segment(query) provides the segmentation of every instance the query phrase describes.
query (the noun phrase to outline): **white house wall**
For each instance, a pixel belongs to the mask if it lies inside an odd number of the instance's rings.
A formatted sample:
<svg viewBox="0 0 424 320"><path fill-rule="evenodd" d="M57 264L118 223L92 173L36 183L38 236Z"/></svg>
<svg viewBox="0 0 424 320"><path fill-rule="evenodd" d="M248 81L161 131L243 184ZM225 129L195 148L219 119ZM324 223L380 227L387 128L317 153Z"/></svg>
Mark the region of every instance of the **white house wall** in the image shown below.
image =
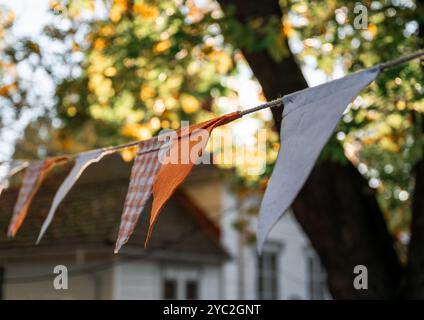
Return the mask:
<svg viewBox="0 0 424 320"><path fill-rule="evenodd" d="M223 266L223 270L222 274L223 278L223 282L225 286L223 299L241 299L242 292L241 291L240 281L239 254L239 233L234 229L233 224L236 220L238 216L238 204L236 199L229 190L223 193L223 208L227 208L225 212L222 213L221 218L221 240L223 245L231 257Z"/></svg>
<svg viewBox="0 0 424 320"><path fill-rule="evenodd" d="M200 284L200 298L203 300L207 300L222 299L223 295L223 285L222 281L221 268L217 266L206 266L202 268L201 275L202 280Z"/></svg>
<svg viewBox="0 0 424 320"><path fill-rule="evenodd" d="M277 223L271 232L268 241L271 243L275 242L282 245L282 253L280 256L279 263L281 271L279 294L281 299L308 299L309 297L308 289L307 260L307 248L309 248L309 242L293 216L291 212L289 212Z"/></svg>
<svg viewBox="0 0 424 320"><path fill-rule="evenodd" d="M113 279L114 283L113 288L113 295L114 299L125 300L148 299L160 299L159 291L160 283L159 270L156 264L150 261L137 261L135 262L120 263L115 265L114 270L114 275Z"/></svg>
<svg viewBox="0 0 424 320"><path fill-rule="evenodd" d="M3 289L4 299L20 299L24 300L31 299L112 299L111 293L110 282L111 270L106 270L96 271L81 275L72 275L72 269L76 266L69 263L64 263L68 268L68 290L58 290L54 288L53 282L57 274L52 273L56 264L48 263L33 263L31 264L27 263L8 264L4 265L6 271ZM37 280L39 276L42 275L42 280ZM19 282L13 279L21 279Z"/></svg>
<svg viewBox="0 0 424 320"><path fill-rule="evenodd" d="M164 263L166 262L147 261L141 261L116 264L114 268L113 287L113 295L114 299L126 300L145 299L162 299L162 284L165 277L180 278L192 278L198 280L199 288L199 299L219 299L222 297L221 276L221 271L219 266L198 264L194 265L188 264L181 264L173 262Z"/></svg>
<svg viewBox="0 0 424 320"><path fill-rule="evenodd" d="M233 223L237 220L239 213L239 206L235 197L229 191L223 193L223 208L234 208L222 214L221 220L222 236L222 242L232 258L223 265L223 281L225 285L224 294L224 299L257 299L257 266L258 256L254 245L240 245L240 241L239 232L234 228ZM278 299L309 299L308 287L307 262L307 254L312 250L306 236L290 212L288 213L279 220L271 232L268 238L268 243L277 246L280 251L278 264L279 266L279 282ZM257 217L252 222L252 229L256 230Z"/></svg>

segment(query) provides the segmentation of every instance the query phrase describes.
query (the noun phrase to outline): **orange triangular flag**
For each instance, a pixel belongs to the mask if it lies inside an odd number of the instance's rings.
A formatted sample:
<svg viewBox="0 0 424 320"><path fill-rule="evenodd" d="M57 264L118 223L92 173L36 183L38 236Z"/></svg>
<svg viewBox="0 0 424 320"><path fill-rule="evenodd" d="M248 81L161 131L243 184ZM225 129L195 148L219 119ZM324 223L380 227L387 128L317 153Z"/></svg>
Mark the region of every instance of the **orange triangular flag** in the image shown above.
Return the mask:
<svg viewBox="0 0 424 320"><path fill-rule="evenodd" d="M207 144L210 134L215 127L226 124L241 117L240 112L235 112L198 124L189 127L185 134L181 129L177 138L173 141L168 153L172 157L176 158L163 164L160 168L155 178L153 186L153 201L150 219L150 224L145 244L146 247L149 240L155 223L157 219L159 212L176 189L185 179L191 171L194 164L198 161L201 156L203 151Z"/></svg>
<svg viewBox="0 0 424 320"><path fill-rule="evenodd" d="M14 237L19 229L22 223L25 218L31 202L41 185L46 175L54 166L67 160L69 157L55 157L42 160L33 161L26 170L26 171L21 188L19 192L18 198L14 208L13 215L9 226L8 233L8 237Z"/></svg>

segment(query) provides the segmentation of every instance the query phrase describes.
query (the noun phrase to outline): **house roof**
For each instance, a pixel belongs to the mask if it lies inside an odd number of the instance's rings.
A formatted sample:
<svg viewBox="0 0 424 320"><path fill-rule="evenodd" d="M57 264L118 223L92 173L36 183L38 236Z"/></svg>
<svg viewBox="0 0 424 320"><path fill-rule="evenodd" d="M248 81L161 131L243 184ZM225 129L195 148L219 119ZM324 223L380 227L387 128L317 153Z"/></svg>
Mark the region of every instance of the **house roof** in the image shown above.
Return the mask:
<svg viewBox="0 0 424 320"><path fill-rule="evenodd" d="M0 198L0 256L50 253L77 249L102 251L112 254L118 231L123 205L128 188L131 164L123 161L119 155L105 157L101 162L91 165L84 173L59 207L50 227L39 245L34 244L48 211L55 193L71 168L72 164L65 165L49 174L34 199L24 222L14 239L6 239L7 228L19 190L19 184L4 192ZM130 240L121 250L121 255L136 254L166 257L188 255L218 260L228 256L219 241L219 228L191 198L180 189L171 198L160 215L147 250L144 249L144 242L147 230L151 205L151 199L144 210L133 235Z"/></svg>

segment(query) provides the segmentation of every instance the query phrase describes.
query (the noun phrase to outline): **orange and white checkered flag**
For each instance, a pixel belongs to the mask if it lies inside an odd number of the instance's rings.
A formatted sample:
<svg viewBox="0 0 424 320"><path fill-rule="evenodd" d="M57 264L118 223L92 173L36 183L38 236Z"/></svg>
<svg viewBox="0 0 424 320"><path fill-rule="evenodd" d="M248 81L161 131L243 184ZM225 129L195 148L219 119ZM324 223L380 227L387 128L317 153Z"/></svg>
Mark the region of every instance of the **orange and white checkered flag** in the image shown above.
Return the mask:
<svg viewBox="0 0 424 320"><path fill-rule="evenodd" d="M150 218L150 223L146 239L145 246L147 247L150 238L155 224L157 220L159 213L174 192L184 181L191 171L194 165L200 158L208 142L210 135L214 128L231 122L241 117L241 113L237 112L233 112L189 127L186 133L180 130L178 138L171 141L169 153L170 158L174 157L175 162L164 159L165 164L161 166L155 178L152 189L153 198L152 208Z"/></svg>
<svg viewBox="0 0 424 320"><path fill-rule="evenodd" d="M166 150L167 146L165 141L161 141L157 137L140 142L137 156L135 159L132 169L129 187L124 206L124 210L121 218L121 222L117 242L116 241L115 253L118 253L120 249L129 239L134 230L140 215L147 201L151 197L153 183L157 172L161 165L159 161L159 154L160 150Z"/></svg>
<svg viewBox="0 0 424 320"><path fill-rule="evenodd" d="M35 161L30 164L26 170L22 185L14 209L8 232L8 237L14 237L19 229L22 223L25 218L30 205L33 198L37 192L47 174L54 166L67 160L67 157L55 157L42 160Z"/></svg>

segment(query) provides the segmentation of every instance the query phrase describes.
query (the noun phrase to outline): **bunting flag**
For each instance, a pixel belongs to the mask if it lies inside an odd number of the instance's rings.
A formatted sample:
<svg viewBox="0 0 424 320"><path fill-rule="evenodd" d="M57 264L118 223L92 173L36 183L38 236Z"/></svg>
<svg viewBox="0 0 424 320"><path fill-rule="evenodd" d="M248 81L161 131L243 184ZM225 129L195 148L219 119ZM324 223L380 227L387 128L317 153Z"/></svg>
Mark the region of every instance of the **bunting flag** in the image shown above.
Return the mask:
<svg viewBox="0 0 424 320"><path fill-rule="evenodd" d="M176 189L185 179L191 171L194 165L199 159L203 151L207 144L210 135L213 129L217 127L228 123L241 117L241 113L235 112L195 125L190 126L186 135L180 130L179 138L173 141L168 154L172 157L176 155L178 161L171 161L162 165L159 170L154 181L152 190L154 199L151 212L149 228L145 244L146 247L149 240L155 223L158 217L159 212ZM203 136L206 132L207 136Z"/></svg>
<svg viewBox="0 0 424 320"><path fill-rule="evenodd" d="M310 173L322 149L335 129L347 106L357 96L359 92L376 78L380 71L380 67L374 67L325 84L293 93L283 97L284 107L281 129L281 146L274 169L260 207L257 235L257 243L258 251L261 252L266 238L273 226L289 207L302 187Z"/></svg>
<svg viewBox="0 0 424 320"><path fill-rule="evenodd" d="M138 153L133 165L131 174L130 183L124 206L124 210L121 218L121 222L115 249L115 253L118 253L120 249L129 239L134 230L140 215L147 201L151 197L153 181L160 166L159 157L159 151L164 150L165 151L168 146L165 140L163 142L156 137L149 140L143 141L139 143L139 148Z"/></svg>
<svg viewBox="0 0 424 320"><path fill-rule="evenodd" d="M322 85L296 92L252 108L222 116L205 122L181 129L169 140L158 137L145 141L128 143L103 149L88 151L77 155L74 166L56 193L49 211L40 231L37 241L39 243L52 221L58 207L87 167L113 152L138 145L139 149L131 171L131 179L125 202L115 249L115 254L126 243L133 232L140 215L152 193L153 201L148 231L145 244L147 246L160 211L175 191L184 181L200 158L214 128L228 123L250 113L284 104L283 119L281 126L281 146L269 184L260 207L257 240L258 251L261 252L266 239L273 226L290 206L308 177L321 151L335 129L347 106L361 90L373 81L381 71L391 68L424 55L424 49L374 67ZM69 160L69 155L35 161L14 160L4 178L0 180L0 193L9 186L9 181L12 176L26 168L25 174L8 230L9 237L15 236L27 214L31 202L48 173L54 166ZM165 160L161 157L165 153Z"/></svg>
<svg viewBox="0 0 424 320"><path fill-rule="evenodd" d="M61 203L67 194L74 185L86 168L90 166L91 164L99 162L103 157L114 152L114 150L102 149L94 150L79 154L76 159L75 164L70 172L62 184L57 191L50 209L46 219L43 224L39 235L37 239L36 244L38 244L42 238L50 224L60 203Z"/></svg>
<svg viewBox="0 0 424 320"><path fill-rule="evenodd" d="M2 191L8 188L9 186L10 180L13 176L27 167L28 167L29 163L28 161L20 160L13 160L8 171L4 178L0 181L0 196L2 192Z"/></svg>
<svg viewBox="0 0 424 320"><path fill-rule="evenodd" d="M38 190L47 174L54 166L67 160L66 156L61 157L47 158L49 159L35 161L30 164L26 170L22 185L14 209L8 232L8 237L14 237L19 229L22 223L25 218L31 202Z"/></svg>

